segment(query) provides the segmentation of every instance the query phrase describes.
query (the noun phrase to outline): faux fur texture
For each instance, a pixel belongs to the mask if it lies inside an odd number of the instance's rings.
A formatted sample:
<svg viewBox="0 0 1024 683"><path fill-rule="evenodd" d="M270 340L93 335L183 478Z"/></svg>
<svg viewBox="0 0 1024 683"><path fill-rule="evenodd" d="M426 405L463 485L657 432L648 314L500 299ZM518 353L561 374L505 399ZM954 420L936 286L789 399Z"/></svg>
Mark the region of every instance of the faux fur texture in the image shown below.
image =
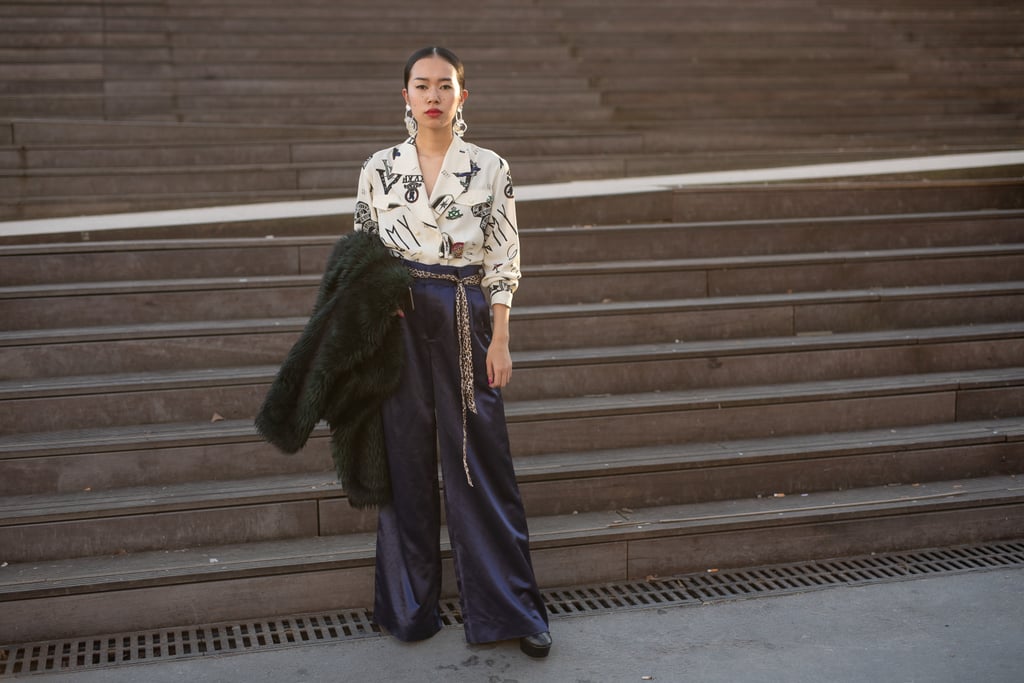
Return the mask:
<svg viewBox="0 0 1024 683"><path fill-rule="evenodd" d="M382 245L377 236L366 232L355 232L340 238L331 254L309 322L282 365L254 422L261 437L288 454L303 448L317 422L324 418L331 428L331 451L337 474L352 506L360 509L390 502L391 492L380 408L383 401L398 388L403 361L400 321L395 313L406 299L412 279L406 268Z"/></svg>

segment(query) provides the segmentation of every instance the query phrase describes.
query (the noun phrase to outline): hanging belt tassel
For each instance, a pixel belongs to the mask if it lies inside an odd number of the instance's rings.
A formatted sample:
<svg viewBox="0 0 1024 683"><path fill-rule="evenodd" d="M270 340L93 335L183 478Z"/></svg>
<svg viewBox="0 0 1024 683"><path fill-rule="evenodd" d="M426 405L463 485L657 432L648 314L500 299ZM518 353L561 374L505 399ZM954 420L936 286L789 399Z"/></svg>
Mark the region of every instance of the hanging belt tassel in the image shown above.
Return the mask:
<svg viewBox="0 0 1024 683"><path fill-rule="evenodd" d="M468 441L467 428L467 411L477 414L473 381L472 345L468 299L466 285L479 285L483 277L478 273L461 279L453 275L432 273L414 268L409 268L410 274L414 277L422 279L438 279L456 283L456 313L458 332L462 410L462 434L463 438L462 457L463 465L469 487L474 487L468 464L467 445Z"/></svg>

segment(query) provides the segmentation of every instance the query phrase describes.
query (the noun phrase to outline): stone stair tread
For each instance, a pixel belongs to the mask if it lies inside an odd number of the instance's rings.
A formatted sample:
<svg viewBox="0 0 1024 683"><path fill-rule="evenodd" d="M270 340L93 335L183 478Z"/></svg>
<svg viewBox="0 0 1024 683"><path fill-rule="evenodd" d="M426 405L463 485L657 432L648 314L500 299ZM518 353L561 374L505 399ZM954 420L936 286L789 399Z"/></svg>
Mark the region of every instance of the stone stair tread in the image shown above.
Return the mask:
<svg viewBox="0 0 1024 683"><path fill-rule="evenodd" d="M975 245L959 247L939 247L823 252L696 258L627 260L621 261L582 262L535 265L524 269L524 276L535 274L555 275L564 273L581 274L608 272L645 272L665 270L722 269L734 267L804 265L809 264L839 264L843 263L995 255L1024 253L1024 244L1007 243L995 245Z"/></svg>
<svg viewBox="0 0 1024 683"><path fill-rule="evenodd" d="M20 285L0 287L0 299L13 299L27 297L50 297L124 294L157 292L271 288L290 287L304 287L318 284L321 278L320 273L304 275L268 275L198 278L106 281L40 284L36 285Z"/></svg>
<svg viewBox="0 0 1024 683"><path fill-rule="evenodd" d="M174 485L141 487L47 495L10 496L0 500L0 525L50 522L58 520L113 516L119 514L136 514L285 501L343 495L333 471L313 474L285 475L245 480L219 481L201 481Z"/></svg>
<svg viewBox="0 0 1024 683"><path fill-rule="evenodd" d="M544 351L523 351L512 354L517 367L534 367L552 365L588 364L595 362L619 362L641 358L653 360L671 358L738 355L742 354L807 350L808 349L861 347L882 345L886 346L971 339L1014 338L1024 333L1024 323L1001 323L858 332L847 332L777 337L765 337L654 344L642 344L612 347L582 347Z"/></svg>
<svg viewBox="0 0 1024 683"><path fill-rule="evenodd" d="M892 376L704 389L596 396L565 399L547 399L518 401L505 405L508 422L554 420L576 417L598 417L614 415L642 414L726 406L751 405L798 401L826 400L832 397L860 397L905 394L974 388L1013 386L1024 382L1024 367L1019 367Z"/></svg>
<svg viewBox="0 0 1024 683"><path fill-rule="evenodd" d="M195 173L226 174L251 173L255 171L272 172L286 171L290 172L358 170L363 162L363 157L350 154L345 158L330 158L322 160L258 161L219 162L179 164L154 162L137 164L8 168L0 167L0 178L32 179L119 176L157 175L170 176ZM630 162L640 162L660 157L678 159L680 169L693 169L694 159L706 158L708 168L721 169L721 160L718 155L708 156L699 150L687 149L685 155L679 152L603 151L568 151L544 154L525 152L513 153L513 143L499 141L492 144L512 161L519 177L535 168L554 163L568 164L593 163L595 158L620 160L628 166ZM256 140L244 142L256 146L311 144L331 145L330 141L275 141ZM584 139L615 137L615 134L598 129L569 136ZM396 143L396 135L378 137L375 143L367 148L371 151ZM845 150L845 156L866 157L863 150ZM894 156L892 150L880 150L876 156ZM20 151L17 147L0 147L0 151ZM822 150L822 155L836 155L836 150ZM742 151L755 158L759 155L748 149ZM490 144L485 138L477 142L483 147ZM154 149L166 149L154 144ZM769 150L776 154L782 150Z"/></svg>
<svg viewBox="0 0 1024 683"><path fill-rule="evenodd" d="M197 207L260 203L306 199L334 199L345 194L336 188L317 189L311 188L292 189L219 191L206 192L131 193L132 202L138 201L146 203L133 205L144 207L139 210L166 210ZM0 197L0 207L7 203L35 207L59 207L63 205L74 205L80 208L80 213L93 214L123 213L131 210L128 203L123 203L114 195L76 194L62 194L58 195L9 197ZM30 219L50 218L58 214L31 214Z"/></svg>
<svg viewBox="0 0 1024 683"><path fill-rule="evenodd" d="M261 331L301 331L307 321L306 317L296 318L250 319L134 324L70 328L60 328L29 330L0 331L0 347L30 344L50 344L127 339L150 339L207 334L243 334Z"/></svg>
<svg viewBox="0 0 1024 683"><path fill-rule="evenodd" d="M101 143L77 142L30 142L24 145L0 144L0 151L17 151L23 149L29 153L59 151L93 151L112 153L127 150L156 151L171 149L206 149L211 145L222 147L266 146L283 145L295 147L317 146L347 149L353 145L386 145L395 143L395 130L351 132L342 139L320 136L303 136L303 128L286 135L282 133L275 137L263 137L215 142L208 142L173 139L165 141L105 141ZM601 130L532 131L523 130L511 135L495 132L474 135L474 143L486 147L512 145L538 140L564 144L567 140L603 141L610 139L634 139L637 134L629 131L622 132ZM91 125L129 126L132 122L90 121L85 122ZM170 133L179 133L179 124L164 124ZM67 126L78 125L80 121L58 121L53 124L62 123ZM200 127L207 124L191 124ZM146 126L154 127L156 123Z"/></svg>
<svg viewBox="0 0 1024 683"><path fill-rule="evenodd" d="M347 161L322 161L279 163L267 162L255 163L215 164L198 166L188 165L150 165L107 167L71 167L16 169L0 169L0 178L26 178L76 177L91 178L99 176L172 175L199 173L235 173L261 171L292 171L306 169L319 169L360 168L363 162L359 160L354 159Z"/></svg>
<svg viewBox="0 0 1024 683"><path fill-rule="evenodd" d="M181 238L161 239L137 239L133 240L117 239L101 241L13 244L0 244L0 256L6 257L74 254L151 252L158 253L183 250L214 250L276 247L287 248L310 246L330 246L338 239L335 235L298 235L296 236Z"/></svg>
<svg viewBox="0 0 1024 683"><path fill-rule="evenodd" d="M955 509L968 506L1009 504L1024 500L1024 484L1015 476L994 476L982 478L833 491L680 505L539 517L530 519L531 545L538 549L695 533L707 533L836 520ZM12 564L0 569L0 601L118 590L253 576L262 576L373 563L374 534L357 534L167 551L153 551L109 556ZM449 551L447 539L442 537L442 549Z"/></svg>
<svg viewBox="0 0 1024 683"><path fill-rule="evenodd" d="M575 317L605 313L694 310L704 308L724 309L754 306L770 306L813 303L916 299L934 296L973 296L1011 294L1024 290L1024 281L971 283L963 285L939 285L896 287L883 287L853 290L729 296L652 301L641 301L523 306L516 309L522 317L544 318Z"/></svg>
<svg viewBox="0 0 1024 683"><path fill-rule="evenodd" d="M824 349L903 345L913 345L929 342L949 342L988 339L1013 338L1024 334L1024 322L1001 323L814 335L631 345L612 347L582 347L541 351L513 352L513 358L517 368L526 368L580 364L630 362L691 357L722 356ZM271 382L278 369L277 365L244 366L66 376L21 380L0 381L0 399L63 396L79 394L112 393L187 387L220 386Z"/></svg>
<svg viewBox="0 0 1024 683"><path fill-rule="evenodd" d="M962 211L924 212L889 214L850 215L811 217L778 217L759 219L736 219L732 220L618 223L596 225L586 228L563 226L525 227L521 229L524 236L559 234L579 235L582 229L594 233L656 229L668 231L718 227L759 226L770 227L811 224L816 225L848 225L852 227L875 223L902 223L939 220L982 219L1009 219L1024 218L1024 209L975 209ZM320 246L333 244L338 235L283 235L268 237L171 237L15 244L0 244L0 256L16 256L103 252L166 251L185 249L215 249L278 246ZM842 188L888 186L870 178L838 180L831 182L826 179L815 181L816 186L833 186ZM742 192L750 188L737 187L736 192Z"/></svg>
<svg viewBox="0 0 1024 683"><path fill-rule="evenodd" d="M0 436L0 460L14 454L35 456L78 453L90 450L116 451L193 444L208 444L259 440L251 420L234 419L205 423L167 423L121 426L114 428L91 428L51 432L8 435Z"/></svg>
<svg viewBox="0 0 1024 683"><path fill-rule="evenodd" d="M520 482L586 478L614 474L716 467L897 450L922 449L1024 440L1024 418L1002 419L838 433L803 435L541 455L516 459L515 468ZM0 501L0 526L132 515L314 499L345 497L333 471L272 476L241 480L201 481L179 484L64 493L9 496Z"/></svg>
<svg viewBox="0 0 1024 683"><path fill-rule="evenodd" d="M1024 209L976 209L965 211L955 211L847 216L802 217L703 221L613 224L596 225L588 228L556 226L538 227L523 227L521 231L525 239L554 235L578 235L582 229L595 234L619 231L640 231L654 229L667 231L738 227L776 227L810 225L855 227L880 223L892 223L896 226L925 221L975 219L1003 219L1012 220L1024 218ZM192 237L132 239L117 239L94 241L12 244L0 244L0 257L72 254L85 254L99 252L159 252L190 249L208 249L212 250L277 247L331 246L339 236L332 235L294 235L247 237L218 237L198 238ZM846 180L830 183L836 187L875 186L880 183L870 179L860 179L855 181ZM828 181L816 181L816 186L829 185ZM1002 245L962 245L969 247ZM863 253L859 251L849 251L854 254ZM739 193L744 188L736 188Z"/></svg>
<svg viewBox="0 0 1024 683"><path fill-rule="evenodd" d="M108 375L84 375L57 377L26 381L0 381L0 400L9 396L30 397L49 397L63 395L125 392L186 387L221 386L272 381L279 366L269 365L180 370L163 372L139 372Z"/></svg>
<svg viewBox="0 0 1024 683"><path fill-rule="evenodd" d="M1014 386L1024 383L1024 367L1002 368L892 376L702 389L517 401L506 404L506 415L509 423L644 413L704 409L710 406L743 406L824 400L834 397L859 397L900 395L927 392ZM89 449L112 451L146 447L259 440L249 419L229 419L205 423L164 423L6 435L0 436L0 459L79 452Z"/></svg>
<svg viewBox="0 0 1024 683"><path fill-rule="evenodd" d="M564 516L535 518L530 520L531 544L538 548L600 541L606 542L614 538L656 537L685 531L705 533L726 529L753 528L854 516L888 515L911 510L920 511L925 508L952 508L982 501L994 503L1024 500L1024 483L1017 477L1008 475L969 479L806 493L789 493L784 496L601 512Z"/></svg>
<svg viewBox="0 0 1024 683"><path fill-rule="evenodd" d="M72 193L48 196L0 197L0 210L6 206L10 206L10 219L20 218L37 219L67 215L67 206L75 206L77 212L92 214L118 213L135 210L164 210L221 205L254 204L269 202L336 198L345 194L334 187L322 189L310 188L253 190L249 189L194 192L146 192L132 193L130 200L119 200L113 195L77 194ZM906 123L908 128L919 129L919 117ZM948 135L944 135L943 149L949 144ZM617 168L613 176L618 177L624 173ZM981 124L976 117L971 123L976 127ZM32 210L26 213L20 211L26 207ZM793 120L802 123L805 119Z"/></svg>
<svg viewBox="0 0 1024 683"><path fill-rule="evenodd" d="M513 319L565 319L575 317L678 311L721 310L796 305L874 301L902 301L940 297L969 297L1013 295L1024 292L1024 281L1004 281L961 284L871 288L864 289L705 297L682 299L642 300L613 302L519 306L514 309ZM0 347L103 340L161 338L194 334L235 333L241 334L258 330L267 331L301 330L307 317L128 324L88 327L11 330L0 330Z"/></svg>
<svg viewBox="0 0 1024 683"><path fill-rule="evenodd" d="M927 449L962 445L1024 440L1024 418L1003 419L878 429L852 432L798 435L630 448L530 456L516 460L517 477L521 482L609 475L625 472L659 471L768 462L798 458L826 457L910 449Z"/></svg>
<svg viewBox="0 0 1024 683"><path fill-rule="evenodd" d="M159 585L186 583L197 580L214 581L222 578L284 574L297 569L310 570L355 564L371 564L375 553L375 535L363 533L190 549L144 552L8 565L0 569L0 601L76 593L101 592Z"/></svg>
<svg viewBox="0 0 1024 683"><path fill-rule="evenodd" d="M555 276L612 273L640 273L670 270L693 270L726 269L733 267L780 267L784 266L834 264L988 256L1024 254L1024 243L904 249L847 251L696 258L631 260L542 264L524 268L524 276L539 275ZM100 281L0 286L0 299L39 297L179 291L193 291L308 286L319 282L321 275L317 273L304 275L267 275L195 278Z"/></svg>

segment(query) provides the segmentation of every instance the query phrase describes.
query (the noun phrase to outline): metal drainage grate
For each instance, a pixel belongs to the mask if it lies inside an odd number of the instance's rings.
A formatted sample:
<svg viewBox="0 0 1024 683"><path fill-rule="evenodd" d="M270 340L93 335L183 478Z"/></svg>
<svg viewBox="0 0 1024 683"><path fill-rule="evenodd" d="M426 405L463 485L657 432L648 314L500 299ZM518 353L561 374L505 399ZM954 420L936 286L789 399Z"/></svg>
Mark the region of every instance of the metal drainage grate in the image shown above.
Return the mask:
<svg viewBox="0 0 1024 683"><path fill-rule="evenodd" d="M159 660L183 659L215 654L284 648L299 645L370 637L381 633L366 610L345 610L322 614L287 617L270 620L226 623L125 634L107 635L0 647L0 677L28 673L61 672L97 668Z"/></svg>
<svg viewBox="0 0 1024 683"><path fill-rule="evenodd" d="M870 584L994 569L1024 567L1024 540L971 546L870 555L849 558L774 565L757 568L700 572L663 579L544 590L544 599L552 619L614 611L686 605L820 590L832 587ZM138 633L107 635L0 647L0 678L29 673L59 672L259 650L378 637L382 634L367 609L353 609L313 615L302 615L259 621L223 623L179 629L164 629ZM444 600L440 606L442 622L448 627L463 624L457 600Z"/></svg>
<svg viewBox="0 0 1024 683"><path fill-rule="evenodd" d="M770 594L798 593L838 586L861 585L909 579L938 574L954 574L981 570L1018 567L1024 566L1024 542L1007 542L984 545L872 555L841 559L775 565L758 568L707 572L679 577L673 580L683 585L691 596L704 603Z"/></svg>

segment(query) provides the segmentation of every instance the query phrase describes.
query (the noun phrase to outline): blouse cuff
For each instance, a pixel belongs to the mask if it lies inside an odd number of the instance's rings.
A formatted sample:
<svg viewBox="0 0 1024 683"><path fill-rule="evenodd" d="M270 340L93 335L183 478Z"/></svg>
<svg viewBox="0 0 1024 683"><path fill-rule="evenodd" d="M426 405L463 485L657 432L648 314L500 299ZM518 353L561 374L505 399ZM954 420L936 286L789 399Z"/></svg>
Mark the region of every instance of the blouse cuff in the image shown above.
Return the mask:
<svg viewBox="0 0 1024 683"><path fill-rule="evenodd" d="M507 291L503 291L493 292L491 296L491 305L498 304L502 304L510 308L512 303L513 296L513 292L505 290Z"/></svg>

